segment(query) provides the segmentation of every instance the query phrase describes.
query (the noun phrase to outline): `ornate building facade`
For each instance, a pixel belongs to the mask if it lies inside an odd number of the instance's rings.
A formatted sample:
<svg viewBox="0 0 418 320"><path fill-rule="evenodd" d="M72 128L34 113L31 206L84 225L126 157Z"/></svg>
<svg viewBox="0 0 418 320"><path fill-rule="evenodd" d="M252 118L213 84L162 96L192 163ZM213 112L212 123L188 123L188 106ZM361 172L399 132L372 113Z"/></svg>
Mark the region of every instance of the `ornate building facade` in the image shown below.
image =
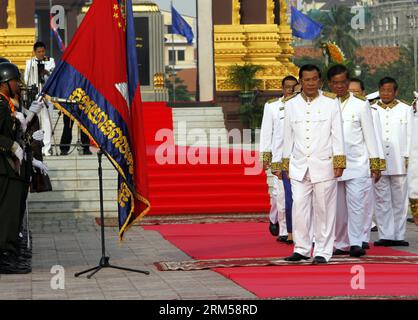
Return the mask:
<svg viewBox="0 0 418 320"><path fill-rule="evenodd" d="M9 59L18 65L19 69L24 69L26 60L31 56L35 35L34 15L35 7L35 1L19 0L0 0L0 55Z"/></svg>
<svg viewBox="0 0 418 320"><path fill-rule="evenodd" d="M232 91L239 89L230 85L226 80L228 76L228 68L235 64L242 65L246 63L261 65L265 68L257 74L257 78L263 83L259 89L265 91L276 91L281 89L281 80L288 74L296 75L298 71L297 67L290 60L294 52L291 46L292 34L287 17L287 6L285 0L263 0L259 1L243 0L213 0L214 45L215 67L216 81L215 79L216 92Z"/></svg>

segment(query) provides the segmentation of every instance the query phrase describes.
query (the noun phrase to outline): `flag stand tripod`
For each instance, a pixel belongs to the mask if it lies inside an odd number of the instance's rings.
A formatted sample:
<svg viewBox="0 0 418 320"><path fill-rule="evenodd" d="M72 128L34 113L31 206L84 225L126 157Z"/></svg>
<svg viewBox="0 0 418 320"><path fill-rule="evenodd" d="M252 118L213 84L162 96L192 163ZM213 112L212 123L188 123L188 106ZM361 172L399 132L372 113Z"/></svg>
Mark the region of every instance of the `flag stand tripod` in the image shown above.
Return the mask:
<svg viewBox="0 0 418 320"><path fill-rule="evenodd" d="M148 275L151 273L148 271L139 270L122 267L111 265L109 262L110 257L106 256L105 247L104 219L103 196L103 191L102 168L102 157L103 153L101 149L97 152L99 168L98 166L100 200L100 208L101 230L101 243L102 255L98 266L91 268L81 272L75 274L74 276L78 277L86 273L91 272L87 277L89 279L95 274L104 268L112 268L127 271L141 273Z"/></svg>

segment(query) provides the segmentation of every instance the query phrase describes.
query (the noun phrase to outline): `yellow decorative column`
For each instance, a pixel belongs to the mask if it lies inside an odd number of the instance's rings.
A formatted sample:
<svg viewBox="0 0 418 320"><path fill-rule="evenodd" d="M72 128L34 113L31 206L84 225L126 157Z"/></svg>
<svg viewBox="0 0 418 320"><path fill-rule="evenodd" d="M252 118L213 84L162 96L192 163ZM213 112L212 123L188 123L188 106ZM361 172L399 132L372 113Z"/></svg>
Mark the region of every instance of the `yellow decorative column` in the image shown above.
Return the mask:
<svg viewBox="0 0 418 320"><path fill-rule="evenodd" d="M216 91L233 91L239 89L232 86L226 82L228 75L228 68L232 65L236 64L241 65L248 63L264 66L264 70L257 73L257 78L262 80L262 86L258 89L268 91L276 91L281 89L281 80L288 74L296 75L298 71L296 66L291 63L289 58L293 55L293 49L290 44L292 40L290 27L287 23L286 18L286 7L285 0L280 1L281 22L280 26L275 24L274 4L274 0L264 0L266 3L265 23L255 24L241 24L240 19L240 13L241 5L240 0L225 0L232 1L232 24L228 25L214 25L214 40L216 83Z"/></svg>
<svg viewBox="0 0 418 320"><path fill-rule="evenodd" d="M16 0L8 0L7 11L8 18L7 19L7 29L0 29L0 54L18 65L19 69L24 70L25 66L26 60L30 58L32 54L34 41L35 41L35 28L17 28L16 4Z"/></svg>

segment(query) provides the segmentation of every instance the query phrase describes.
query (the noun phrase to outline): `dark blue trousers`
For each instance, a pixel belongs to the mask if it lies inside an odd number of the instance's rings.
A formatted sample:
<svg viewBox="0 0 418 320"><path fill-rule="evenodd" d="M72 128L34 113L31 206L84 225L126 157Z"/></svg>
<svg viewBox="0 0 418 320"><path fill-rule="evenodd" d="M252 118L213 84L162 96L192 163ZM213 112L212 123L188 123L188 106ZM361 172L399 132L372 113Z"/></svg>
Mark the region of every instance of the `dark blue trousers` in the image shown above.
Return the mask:
<svg viewBox="0 0 418 320"><path fill-rule="evenodd" d="M286 221L287 231L288 233L292 233L292 207L293 203L292 196L291 184L290 179L284 178L283 177L283 182L285 193L285 201Z"/></svg>

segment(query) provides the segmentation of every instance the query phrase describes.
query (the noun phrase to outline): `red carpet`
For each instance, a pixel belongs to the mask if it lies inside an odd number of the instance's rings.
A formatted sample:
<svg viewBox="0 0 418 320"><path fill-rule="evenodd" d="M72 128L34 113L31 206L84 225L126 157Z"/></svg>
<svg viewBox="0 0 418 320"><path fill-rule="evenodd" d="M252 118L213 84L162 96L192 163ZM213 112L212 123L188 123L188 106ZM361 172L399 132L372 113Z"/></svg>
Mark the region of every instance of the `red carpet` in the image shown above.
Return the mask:
<svg viewBox="0 0 418 320"><path fill-rule="evenodd" d="M360 296L418 296L418 267L414 265L406 265L369 264L363 265L365 276L365 288L356 290L351 288L351 282L354 275L350 272L353 265L311 266L296 266L228 268L214 269L216 271L235 282L242 287L261 298L311 297Z"/></svg>
<svg viewBox="0 0 418 320"><path fill-rule="evenodd" d="M350 272L352 265L298 266L219 268L214 270L229 278L247 290L262 298L334 296L376 296L418 296L418 269L417 265L364 264L365 276L365 290L353 290L350 285L353 276ZM292 246L279 243L268 233L268 223L228 223L226 224L176 225L168 225L144 227L144 229L158 231L168 240L194 259L248 258L253 257L283 257L292 253ZM411 256L412 254L391 248L373 247L368 252L368 256Z"/></svg>
<svg viewBox="0 0 418 320"><path fill-rule="evenodd" d="M173 136L165 137L164 141L156 141L155 136L159 129L173 130L173 124L171 108L166 107L165 103L144 103L144 113L148 160L149 182L149 195L152 207L149 214L200 214L235 213L253 213L268 212L270 207L266 176L263 171L256 175L246 175L245 170L254 167L254 162L246 165L242 159L252 159L258 164L258 153L240 150L217 149L204 147L197 149L187 147L175 146ZM155 157L161 154L166 159L172 158L175 163L161 164L160 158ZM191 159L190 154L200 159L198 165ZM242 164L233 164L233 159L241 159ZM221 163L222 153L225 157L227 164Z"/></svg>

